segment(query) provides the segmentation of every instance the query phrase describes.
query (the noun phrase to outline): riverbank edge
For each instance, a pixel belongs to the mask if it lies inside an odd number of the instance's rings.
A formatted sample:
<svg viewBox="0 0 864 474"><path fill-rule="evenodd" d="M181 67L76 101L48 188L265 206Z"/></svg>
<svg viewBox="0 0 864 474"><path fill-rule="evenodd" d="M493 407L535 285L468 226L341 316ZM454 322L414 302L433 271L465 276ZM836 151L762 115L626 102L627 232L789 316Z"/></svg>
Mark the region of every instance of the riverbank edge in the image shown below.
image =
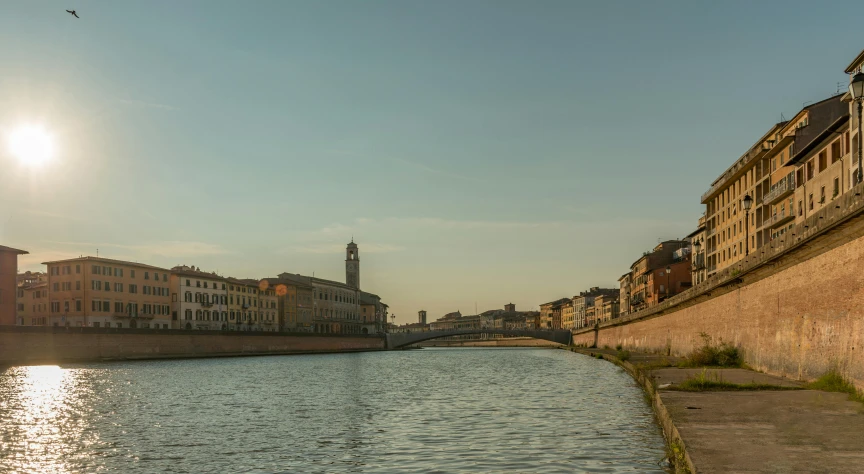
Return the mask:
<svg viewBox="0 0 864 474"><path fill-rule="evenodd" d="M227 358L308 355L344 354L351 353L378 352L387 352L389 349L345 349L343 350L323 350L319 351L313 350L303 351L265 352L231 353L184 355L162 355L154 354L143 356L129 356L119 357L58 359L54 358L34 359L15 361L0 361L0 370L12 367L23 366L56 365L93 363L114 362L149 361L160 361Z"/></svg>
<svg viewBox="0 0 864 474"><path fill-rule="evenodd" d="M569 351L610 362L622 368L641 386L645 394L650 397L653 410L657 421L663 432L669 459L673 466L675 473L688 474L696 474L697 470L691 458L687 452L685 444L681 436L652 381L647 374L640 371L632 364L610 355L597 352L589 348L571 347L561 347Z"/></svg>

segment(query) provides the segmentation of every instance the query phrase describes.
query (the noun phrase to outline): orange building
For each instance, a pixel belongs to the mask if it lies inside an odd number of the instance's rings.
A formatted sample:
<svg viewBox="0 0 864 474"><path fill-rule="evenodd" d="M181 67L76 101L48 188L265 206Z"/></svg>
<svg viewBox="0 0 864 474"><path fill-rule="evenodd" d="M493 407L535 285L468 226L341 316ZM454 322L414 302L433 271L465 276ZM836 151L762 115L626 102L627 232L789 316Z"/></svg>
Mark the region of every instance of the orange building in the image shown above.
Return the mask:
<svg viewBox="0 0 864 474"><path fill-rule="evenodd" d="M56 326L76 326L168 329L171 323L171 293L169 287L169 270L138 263L95 257L82 257L74 259L46 262L49 277L49 324Z"/></svg>
<svg viewBox="0 0 864 474"><path fill-rule="evenodd" d="M4 246L0 246L0 325L16 325L17 299L18 290L17 285L17 261L18 255L29 254L26 251Z"/></svg>

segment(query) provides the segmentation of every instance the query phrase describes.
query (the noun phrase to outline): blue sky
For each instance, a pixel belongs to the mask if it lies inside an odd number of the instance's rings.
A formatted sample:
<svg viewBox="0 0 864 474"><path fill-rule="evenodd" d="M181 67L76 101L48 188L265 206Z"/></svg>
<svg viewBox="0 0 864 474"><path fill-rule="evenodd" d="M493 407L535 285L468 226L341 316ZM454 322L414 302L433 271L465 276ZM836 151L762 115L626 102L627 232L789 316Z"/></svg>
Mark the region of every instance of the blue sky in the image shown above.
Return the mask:
<svg viewBox="0 0 864 474"><path fill-rule="evenodd" d="M863 48L857 2L527 1L197 1L99 2L4 2L0 33L0 133L25 123L40 123L53 134L58 153L47 167L29 167L0 150L0 243L30 250L20 269L40 269L39 261L90 254L170 266L183 263L239 277L262 277L288 271L344 280L344 246L353 236L360 247L362 288L383 295L400 322L412 321L420 308L437 317L449 311L498 308L511 301L521 310L594 286L613 286L634 259L661 239L681 237L693 230L702 211L698 196L775 121L835 92L846 65ZM74 7L80 20L63 12Z"/></svg>

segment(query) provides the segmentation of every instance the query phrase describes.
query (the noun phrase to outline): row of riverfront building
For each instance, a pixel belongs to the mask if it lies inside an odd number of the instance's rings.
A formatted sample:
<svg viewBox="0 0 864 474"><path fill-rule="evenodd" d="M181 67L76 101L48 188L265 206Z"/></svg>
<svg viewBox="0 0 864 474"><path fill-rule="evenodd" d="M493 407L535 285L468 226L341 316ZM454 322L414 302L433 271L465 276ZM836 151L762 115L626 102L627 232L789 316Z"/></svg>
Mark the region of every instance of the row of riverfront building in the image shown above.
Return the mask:
<svg viewBox="0 0 864 474"><path fill-rule="evenodd" d="M863 80L864 50L843 69L850 79L850 90L804 106L793 118L773 124L709 186L699 201L706 207L694 231L682 239L661 242L637 259L619 279L617 287L592 288L575 296L561 298L541 305L538 326L547 329L577 329L590 326L656 305L727 268L738 263L747 255L771 245L773 240L795 229L816 212L835 204L840 197L859 183L860 126L861 108L864 97L852 85Z"/></svg>
<svg viewBox="0 0 864 474"><path fill-rule="evenodd" d="M17 274L17 256L27 251L0 246L0 325L88 327L248 331L290 331L339 334L379 334L386 329L388 307L378 295L360 290L359 248L353 241L346 248L346 282L340 282L285 272L274 277L253 279L225 276L193 266L179 265L169 269L145 264L90 256L45 262L46 271Z"/></svg>

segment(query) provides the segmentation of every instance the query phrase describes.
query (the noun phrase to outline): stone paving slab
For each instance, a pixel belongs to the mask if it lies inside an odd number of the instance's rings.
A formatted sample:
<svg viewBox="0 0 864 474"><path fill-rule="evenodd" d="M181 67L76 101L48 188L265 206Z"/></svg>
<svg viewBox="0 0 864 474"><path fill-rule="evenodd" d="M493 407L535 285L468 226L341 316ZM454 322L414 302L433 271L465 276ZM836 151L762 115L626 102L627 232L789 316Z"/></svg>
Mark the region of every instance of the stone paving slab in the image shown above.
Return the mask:
<svg viewBox="0 0 864 474"><path fill-rule="evenodd" d="M788 387L800 387L804 385L801 382L749 370L737 368L725 368L723 369L713 368L704 369L706 373L706 377L710 380L719 380L732 383L741 384L753 383L774 385ZM650 371L657 383L658 387L667 384L680 384L683 380L701 375L703 369L699 368L661 368Z"/></svg>
<svg viewBox="0 0 864 474"><path fill-rule="evenodd" d="M661 399L680 434L687 452L700 473L864 473L864 404L848 400L847 394L805 390L795 391L705 392L661 391Z"/></svg>

